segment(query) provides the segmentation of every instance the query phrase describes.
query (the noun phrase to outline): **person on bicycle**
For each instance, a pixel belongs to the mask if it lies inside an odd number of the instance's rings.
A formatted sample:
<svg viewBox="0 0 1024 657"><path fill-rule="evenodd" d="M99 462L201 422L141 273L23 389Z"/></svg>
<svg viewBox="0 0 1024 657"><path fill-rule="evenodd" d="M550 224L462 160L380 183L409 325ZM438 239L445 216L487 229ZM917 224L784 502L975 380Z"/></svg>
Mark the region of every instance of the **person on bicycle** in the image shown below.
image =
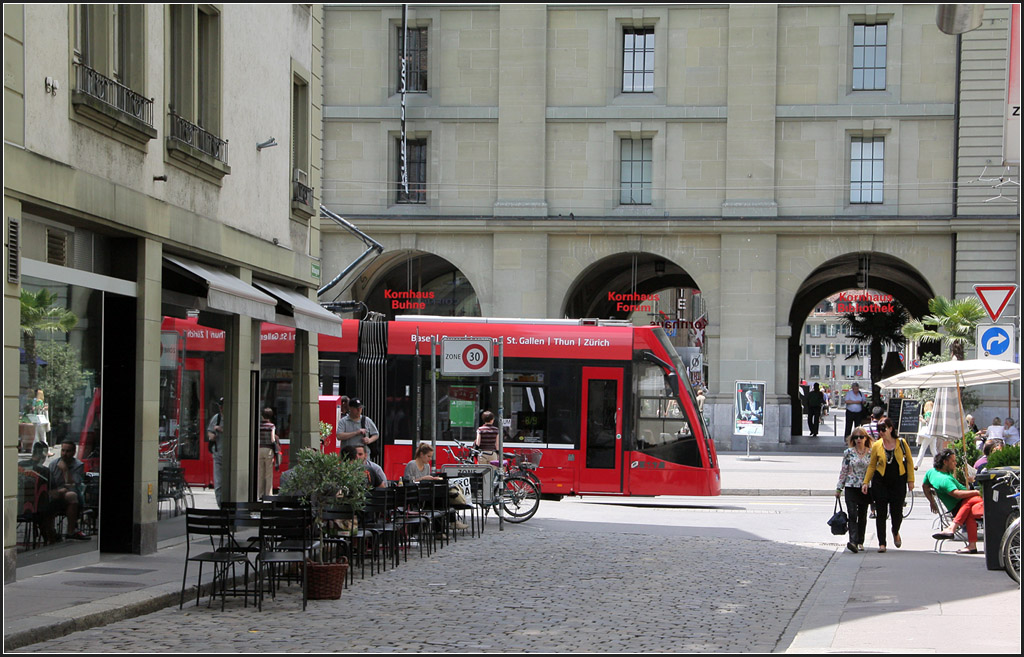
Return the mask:
<svg viewBox="0 0 1024 657"><path fill-rule="evenodd" d="M498 445L499 432L498 428L494 426L495 416L493 412L489 411L484 411L481 416L483 423L477 430L477 435L474 444L480 451L477 457L477 464L489 464L490 462L499 458L497 453Z"/></svg>

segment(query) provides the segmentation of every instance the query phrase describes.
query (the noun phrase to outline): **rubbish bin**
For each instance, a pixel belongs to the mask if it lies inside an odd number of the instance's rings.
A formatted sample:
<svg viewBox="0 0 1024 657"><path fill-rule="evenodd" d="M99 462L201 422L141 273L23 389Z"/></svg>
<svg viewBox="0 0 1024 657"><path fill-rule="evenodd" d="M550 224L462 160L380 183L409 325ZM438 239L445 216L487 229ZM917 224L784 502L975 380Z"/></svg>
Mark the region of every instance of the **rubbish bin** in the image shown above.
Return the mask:
<svg viewBox="0 0 1024 657"><path fill-rule="evenodd" d="M1017 509L1016 502L1009 496L1015 492L1010 480L1001 478L1003 472L1010 470L1010 468L997 468L992 470L986 470L977 476L975 482L981 486L984 503L984 540L986 565L989 570L1001 570L1000 557L1000 548L1002 537L1012 513Z"/></svg>

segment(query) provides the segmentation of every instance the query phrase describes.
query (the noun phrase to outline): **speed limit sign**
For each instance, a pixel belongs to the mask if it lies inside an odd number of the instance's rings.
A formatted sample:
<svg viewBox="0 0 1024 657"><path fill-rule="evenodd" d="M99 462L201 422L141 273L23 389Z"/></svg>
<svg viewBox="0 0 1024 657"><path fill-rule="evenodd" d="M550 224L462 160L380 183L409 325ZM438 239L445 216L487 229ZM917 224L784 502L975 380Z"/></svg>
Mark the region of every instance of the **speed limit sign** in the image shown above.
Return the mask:
<svg viewBox="0 0 1024 657"><path fill-rule="evenodd" d="M444 375L480 376L490 376L493 372L492 346L494 342L489 338L443 338L442 343L442 365L441 370Z"/></svg>

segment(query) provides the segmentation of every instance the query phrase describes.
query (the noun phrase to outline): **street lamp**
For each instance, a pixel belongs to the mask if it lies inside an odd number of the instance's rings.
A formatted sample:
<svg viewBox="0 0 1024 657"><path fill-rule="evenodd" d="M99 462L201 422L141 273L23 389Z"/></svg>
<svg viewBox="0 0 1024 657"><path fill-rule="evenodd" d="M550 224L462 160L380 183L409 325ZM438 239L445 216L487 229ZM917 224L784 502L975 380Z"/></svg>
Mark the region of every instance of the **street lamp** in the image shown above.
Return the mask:
<svg viewBox="0 0 1024 657"><path fill-rule="evenodd" d="M827 352L827 357L830 362L830 378L831 382L830 386L831 392L831 398L838 399L836 396L836 376L835 367L836 351L834 343L830 343Z"/></svg>

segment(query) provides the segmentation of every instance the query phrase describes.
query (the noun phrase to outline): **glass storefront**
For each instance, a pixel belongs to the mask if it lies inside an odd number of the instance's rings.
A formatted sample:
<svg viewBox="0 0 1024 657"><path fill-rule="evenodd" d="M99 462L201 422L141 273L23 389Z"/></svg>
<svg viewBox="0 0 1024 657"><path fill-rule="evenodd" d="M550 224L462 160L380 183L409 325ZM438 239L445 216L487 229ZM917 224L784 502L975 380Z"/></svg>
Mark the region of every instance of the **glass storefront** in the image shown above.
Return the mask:
<svg viewBox="0 0 1024 657"><path fill-rule="evenodd" d="M19 567L99 549L100 482L103 423L102 382L103 365L104 291L27 276L22 278L20 322L21 327L19 409L17 550Z"/></svg>

